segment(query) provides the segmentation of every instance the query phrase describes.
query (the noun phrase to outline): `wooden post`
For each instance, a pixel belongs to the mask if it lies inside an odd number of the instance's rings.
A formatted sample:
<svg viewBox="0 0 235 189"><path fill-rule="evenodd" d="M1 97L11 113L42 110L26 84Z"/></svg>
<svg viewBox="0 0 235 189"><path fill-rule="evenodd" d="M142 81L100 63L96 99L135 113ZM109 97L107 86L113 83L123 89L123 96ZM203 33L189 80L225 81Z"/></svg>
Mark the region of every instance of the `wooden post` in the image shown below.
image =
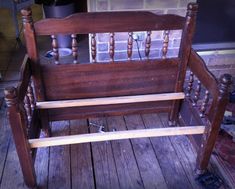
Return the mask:
<svg viewBox="0 0 235 189"><path fill-rule="evenodd" d="M30 147L28 142L27 133L27 119L25 114L23 110L23 103L18 101L17 92L16 88L13 87L5 89L4 94L5 92L5 98L8 109L8 115L10 124L12 131L13 136L21 167L26 185L30 187L35 187L36 185L36 178L33 160L32 157Z"/></svg>
<svg viewBox="0 0 235 189"><path fill-rule="evenodd" d="M197 169L197 173L199 174L203 173L206 169L208 165L212 151L214 147L219 131L220 127L220 123L221 123L223 118L226 106L227 105L229 96L228 95L228 89L232 82L231 77L232 76L228 74L224 74L220 79L219 90L219 94L217 98L213 100L213 101L208 117L208 125L204 134L203 133L202 142L198 153L197 160L197 166L196 164Z"/></svg>
<svg viewBox="0 0 235 189"><path fill-rule="evenodd" d="M27 51L28 55L31 60L31 65L32 75L34 86L36 98L36 101L44 101L45 99L44 87L43 85L40 68L38 54L37 48L37 44L35 30L33 25L32 12L30 8L26 8L21 11L23 22L23 28ZM42 113L41 117L43 128L42 128L44 132L48 135L50 134L50 126L48 120L49 120L47 112L44 111L46 111L45 109Z"/></svg>
<svg viewBox="0 0 235 189"><path fill-rule="evenodd" d="M192 40L194 34L195 28L196 19L196 15L198 8L198 4L196 3L189 3L188 5L186 17L186 22L183 31L182 35L180 48L179 53L179 57L181 61L181 65L179 68L177 77L177 81L175 87L175 92L182 92L183 90L183 85L185 80L185 76L188 62L191 50ZM176 124L178 117L180 102L179 100L175 100L172 104L171 112L169 114L169 125L176 125Z"/></svg>

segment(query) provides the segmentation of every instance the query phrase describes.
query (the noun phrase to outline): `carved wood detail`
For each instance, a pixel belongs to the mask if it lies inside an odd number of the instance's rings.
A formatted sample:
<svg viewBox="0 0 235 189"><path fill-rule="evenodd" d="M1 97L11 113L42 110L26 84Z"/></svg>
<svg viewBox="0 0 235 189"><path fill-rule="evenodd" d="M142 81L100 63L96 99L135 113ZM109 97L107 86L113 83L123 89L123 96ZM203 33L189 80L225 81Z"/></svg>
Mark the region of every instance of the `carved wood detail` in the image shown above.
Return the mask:
<svg viewBox="0 0 235 189"><path fill-rule="evenodd" d="M78 45L76 37L77 37L76 34L72 34L71 36L72 40L72 48L73 62L75 64L77 64L78 60L77 61L78 57Z"/></svg>
<svg viewBox="0 0 235 189"><path fill-rule="evenodd" d="M163 43L162 52L162 57L164 60L167 56L168 49L169 37L169 30L165 30L167 31L164 31Z"/></svg>
<svg viewBox="0 0 235 189"><path fill-rule="evenodd" d="M151 44L151 31L147 31L147 35L145 45L145 55L148 60L149 58Z"/></svg>
<svg viewBox="0 0 235 189"><path fill-rule="evenodd" d="M129 32L128 35L128 41L127 50L128 60L131 60L132 59L132 55L133 43L133 32Z"/></svg>
<svg viewBox="0 0 235 189"><path fill-rule="evenodd" d="M94 32L91 36L91 48L92 62L96 62L96 50L97 52L96 47L96 35Z"/></svg>
<svg viewBox="0 0 235 189"><path fill-rule="evenodd" d="M52 41L53 55L55 62L55 64L59 64L59 57L58 44L57 39L55 35L51 35Z"/></svg>
<svg viewBox="0 0 235 189"><path fill-rule="evenodd" d="M110 43L109 41L110 49L109 47L110 61L112 61L113 63L114 59L115 43L114 35L116 35L114 33L110 33Z"/></svg>

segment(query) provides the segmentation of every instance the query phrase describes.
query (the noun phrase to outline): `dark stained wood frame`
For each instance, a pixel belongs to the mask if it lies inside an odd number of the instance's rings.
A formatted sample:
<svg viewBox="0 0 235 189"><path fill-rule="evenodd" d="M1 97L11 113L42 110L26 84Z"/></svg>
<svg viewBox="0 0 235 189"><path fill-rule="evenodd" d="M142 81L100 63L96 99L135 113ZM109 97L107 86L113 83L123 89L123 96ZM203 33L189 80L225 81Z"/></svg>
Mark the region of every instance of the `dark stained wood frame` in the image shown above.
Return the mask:
<svg viewBox="0 0 235 189"><path fill-rule="evenodd" d="M49 121L68 119L72 119L85 118L93 116L118 115L138 113L165 112L169 112L169 121L171 125L175 125L179 119L180 125L205 125L206 128L198 147L197 164L198 173L206 170L220 126L228 99L228 88L231 83L231 75L223 75L219 83L207 69L204 62L191 47L195 24L196 14L198 6L194 3L189 3L186 17L171 15L157 15L147 12L131 12L79 13L63 19L46 19L33 23L32 18L32 13L30 9L22 10L25 40L28 54L24 61L21 72L21 78L17 88L10 87L5 90L5 97L8 108L8 114L25 182L30 187L36 186L36 178L33 164L36 153L36 149L30 149L29 140L38 138L42 128L50 137L50 132ZM24 107L24 99L27 94L27 89L31 79L33 80L33 84L35 96L37 102L106 97L116 97L126 95L140 95L183 92L183 86L185 82L186 69L190 69L210 93L212 100L212 104L202 119L198 111L192 104L192 99L188 96L184 101L178 100L155 102L151 102L83 107L70 107L62 109L56 109L44 110L32 109L32 117L29 124L27 120L27 113ZM56 38L56 34L70 34L73 39L73 55L75 59L79 55L76 52L77 44L75 40L75 34L92 33L92 34L101 32L111 32L110 39L112 46L110 53L111 63L101 63L97 64L95 61L95 38L92 39L92 53L93 63L86 64L46 65L42 65L39 60L36 35L53 35L53 49L57 52ZM150 60L149 55L151 40L151 30L174 30L176 29L183 29L182 37L179 54L178 58L166 59L166 48L164 51L164 55L163 59L156 59ZM146 52L147 59L139 61L131 61L132 47L132 41L131 39L133 31L148 31L147 47ZM129 37L127 50L129 60L116 63L114 59L114 32L128 32ZM55 57L58 64L58 53Z"/></svg>

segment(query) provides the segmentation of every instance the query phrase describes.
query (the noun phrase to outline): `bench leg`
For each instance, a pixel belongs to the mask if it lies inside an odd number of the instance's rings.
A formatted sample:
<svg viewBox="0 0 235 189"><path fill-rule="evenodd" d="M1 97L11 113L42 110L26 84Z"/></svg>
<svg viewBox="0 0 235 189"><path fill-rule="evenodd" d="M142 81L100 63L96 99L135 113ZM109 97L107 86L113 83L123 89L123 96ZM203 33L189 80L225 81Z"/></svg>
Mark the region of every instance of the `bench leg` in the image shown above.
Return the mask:
<svg viewBox="0 0 235 189"><path fill-rule="evenodd" d="M169 112L168 119L168 124L171 126L175 126L177 124L179 112L180 102L179 100L176 100L172 102L171 111Z"/></svg>
<svg viewBox="0 0 235 189"><path fill-rule="evenodd" d="M53 134L51 134L51 129L48 115L48 111L46 110L40 110L40 114L41 124L42 128L41 128L43 132L44 132L47 137L49 137Z"/></svg>
<svg viewBox="0 0 235 189"><path fill-rule="evenodd" d="M201 174L205 172L207 169L213 149L215 145L216 140L219 132L220 127L219 123L215 128L214 126L212 130L211 127L208 127L206 132L203 134L202 138L202 142L200 148L198 152L197 158L196 171L197 174Z"/></svg>
<svg viewBox="0 0 235 189"><path fill-rule="evenodd" d="M35 171L34 164L30 147L28 142L27 129L27 120L25 112L23 105L23 103L19 104L17 97L17 92L15 88L10 88L5 90L5 97L6 103L8 107L8 115L13 137L15 143L16 149L19 159L22 171L26 185L31 188L36 187L36 176Z"/></svg>
<svg viewBox="0 0 235 189"><path fill-rule="evenodd" d="M206 170L214 147L215 145L216 140L219 133L220 127L221 122L222 122L227 103L228 103L229 97L228 89L232 82L232 78L230 74L225 74L221 76L219 86L219 92L218 97L213 100L212 103L210 110L208 113L208 120L210 120L207 125L205 133L203 135L201 144L200 149L198 153L197 160L197 170L202 171L202 172Z"/></svg>

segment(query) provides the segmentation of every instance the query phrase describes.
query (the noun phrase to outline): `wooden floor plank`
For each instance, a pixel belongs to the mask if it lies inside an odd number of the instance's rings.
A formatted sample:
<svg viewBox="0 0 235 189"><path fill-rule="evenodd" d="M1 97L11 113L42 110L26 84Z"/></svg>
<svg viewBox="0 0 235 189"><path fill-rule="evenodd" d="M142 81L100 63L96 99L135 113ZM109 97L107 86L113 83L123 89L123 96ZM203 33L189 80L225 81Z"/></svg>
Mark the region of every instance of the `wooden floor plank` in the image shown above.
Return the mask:
<svg viewBox="0 0 235 189"><path fill-rule="evenodd" d="M152 188L150 189L158 188L163 189L167 188L167 184L166 183L159 164L158 162L150 141L149 138L140 138L138 139L131 139L131 141L135 155L138 165L141 176L142 177L145 188ZM124 117L126 125L129 131L130 130L139 129L143 129L145 128L142 121L141 117L138 115L129 115L131 116L126 116Z"/></svg>
<svg viewBox="0 0 235 189"><path fill-rule="evenodd" d="M89 143L84 143L86 144L81 144L71 145L71 173L72 179L71 177L72 185L72 189L76 189L80 188L85 189L94 189L95 185L93 175L92 161L90 145ZM88 132L87 122L84 118L83 120L74 120L70 121L70 128L71 134L83 134Z"/></svg>
<svg viewBox="0 0 235 189"><path fill-rule="evenodd" d="M48 178L49 172L48 174L49 162L49 147L45 148L39 148L37 151L37 153L35 161L35 169L37 180L37 184L39 189L47 189L48 187Z"/></svg>
<svg viewBox="0 0 235 189"><path fill-rule="evenodd" d="M0 111L0 183L1 185L1 180L3 173L6 160L7 154L9 148L10 136L10 130L8 122L6 112L6 110L3 106L2 108L0 107L1 108Z"/></svg>
<svg viewBox="0 0 235 189"><path fill-rule="evenodd" d="M115 189L119 189L120 187L117 173L113 154L111 144L111 142L106 141L108 142L101 142L91 143L92 149L93 160L95 176L96 188L99 189L111 189L109 188ZM107 127L106 122L104 118L92 118L94 119L89 119L89 122L98 125L103 125L107 131ZM97 132L99 128L92 126L90 126L90 131L93 132Z"/></svg>
<svg viewBox="0 0 235 189"><path fill-rule="evenodd" d="M132 147L130 140L116 140L118 141L113 141L111 142L116 165L117 169L118 176L120 184L120 188L127 189L125 188L134 189L140 189L144 188L144 186L138 167ZM122 116L117 116L115 117L111 117L107 118L107 120L108 126L110 131L115 130L119 131L122 130L126 130L126 126L124 120Z"/></svg>
<svg viewBox="0 0 235 189"><path fill-rule="evenodd" d="M15 146L13 140L13 138L11 138L10 141L10 146L8 152L5 166L1 184L0 189L27 189L27 187L24 182L18 157Z"/></svg>
<svg viewBox="0 0 235 189"><path fill-rule="evenodd" d="M202 189L203 187L196 182L195 181L195 174L196 160L196 156L195 151L191 148L193 148L192 145L188 139L187 136L176 136L172 137L169 137L170 141L176 152L179 159L180 160L186 174L194 189ZM168 119L166 114L159 114L160 120L161 120L164 127L169 127L168 123Z"/></svg>
<svg viewBox="0 0 235 189"><path fill-rule="evenodd" d="M193 187L192 186L188 179L180 161L177 155L177 154L171 144L169 137L159 137L155 138L151 138L151 141L153 145L159 163L165 178L168 188L180 189L185 188L189 189ZM160 119L157 114L147 114L142 116L144 123L147 128L162 127L163 127Z"/></svg>
<svg viewBox="0 0 235 189"><path fill-rule="evenodd" d="M68 145L66 146L62 146L50 147L50 151L49 172L49 180L48 189L66 189L71 187L70 178L70 146ZM54 136L69 135L69 122L67 121L60 121L56 122L52 122L52 135Z"/></svg>

